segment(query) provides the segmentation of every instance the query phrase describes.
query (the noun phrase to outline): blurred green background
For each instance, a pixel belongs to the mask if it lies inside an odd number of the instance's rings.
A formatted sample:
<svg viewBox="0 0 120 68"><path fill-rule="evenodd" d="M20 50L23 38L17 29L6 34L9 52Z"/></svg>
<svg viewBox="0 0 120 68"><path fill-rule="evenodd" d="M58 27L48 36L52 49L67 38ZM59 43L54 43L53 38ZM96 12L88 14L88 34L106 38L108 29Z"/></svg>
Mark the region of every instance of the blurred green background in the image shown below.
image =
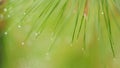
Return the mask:
<svg viewBox="0 0 120 68"><path fill-rule="evenodd" d="M119 66L120 60L120 35L120 1L118 0L18 0L0 0L0 68L120 68L120 64Z"/></svg>

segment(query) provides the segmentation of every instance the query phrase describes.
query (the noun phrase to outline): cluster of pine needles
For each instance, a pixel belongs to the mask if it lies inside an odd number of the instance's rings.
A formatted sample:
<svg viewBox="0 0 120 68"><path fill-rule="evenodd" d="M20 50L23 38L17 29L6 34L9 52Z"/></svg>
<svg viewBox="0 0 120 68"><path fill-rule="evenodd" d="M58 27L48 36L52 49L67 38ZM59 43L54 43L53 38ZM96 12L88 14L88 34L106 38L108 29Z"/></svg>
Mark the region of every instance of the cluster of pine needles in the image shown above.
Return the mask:
<svg viewBox="0 0 120 68"><path fill-rule="evenodd" d="M50 46L48 50L50 52L54 46L55 43L59 36L60 38L61 34L63 37L69 37L70 40L69 43L74 44L77 40L82 43L84 50L86 50L90 41L93 39L97 40L99 46L107 46L108 48L110 47L113 57L116 57L116 50L115 48L119 45L120 45L119 41L120 39L119 35L120 33L120 0L18 0L8 0L7 2L6 0L6 5L4 9L5 11L6 28L5 31L6 32L9 34L11 32L18 32L15 30L17 26L17 28L20 28L27 31L22 33L24 34L22 39L21 42L25 42L21 44L25 44L29 39L33 39L33 38L37 39L41 38L42 34L45 34L45 31L52 33L53 41L54 42L50 43ZM82 39L82 40L79 39L83 38ZM81 45L81 43L78 44ZM92 33L92 38L91 36ZM52 37L47 37L50 38Z"/></svg>

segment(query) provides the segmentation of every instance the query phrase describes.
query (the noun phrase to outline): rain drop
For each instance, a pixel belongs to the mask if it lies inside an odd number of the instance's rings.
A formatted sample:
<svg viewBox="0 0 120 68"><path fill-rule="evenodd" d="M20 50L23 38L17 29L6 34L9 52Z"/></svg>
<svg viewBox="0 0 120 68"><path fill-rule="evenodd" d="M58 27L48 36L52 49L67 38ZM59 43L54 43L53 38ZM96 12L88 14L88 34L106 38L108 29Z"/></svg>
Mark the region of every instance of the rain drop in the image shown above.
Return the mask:
<svg viewBox="0 0 120 68"><path fill-rule="evenodd" d="M103 15L104 13L102 10L101 14Z"/></svg>
<svg viewBox="0 0 120 68"><path fill-rule="evenodd" d="M9 33L5 32L4 34L7 35Z"/></svg>
<svg viewBox="0 0 120 68"><path fill-rule="evenodd" d="M10 16L11 15L6 16L9 18Z"/></svg>
<svg viewBox="0 0 120 68"><path fill-rule="evenodd" d="M21 45L24 45L26 43L22 42Z"/></svg>
<svg viewBox="0 0 120 68"><path fill-rule="evenodd" d="M26 12L24 12L24 15L26 15Z"/></svg>
<svg viewBox="0 0 120 68"><path fill-rule="evenodd" d="M5 11L3 12L7 12L7 8L2 9Z"/></svg>
<svg viewBox="0 0 120 68"><path fill-rule="evenodd" d="M18 25L18 28L21 28L21 25Z"/></svg>
<svg viewBox="0 0 120 68"><path fill-rule="evenodd" d="M35 33L35 36L38 36L38 33Z"/></svg>

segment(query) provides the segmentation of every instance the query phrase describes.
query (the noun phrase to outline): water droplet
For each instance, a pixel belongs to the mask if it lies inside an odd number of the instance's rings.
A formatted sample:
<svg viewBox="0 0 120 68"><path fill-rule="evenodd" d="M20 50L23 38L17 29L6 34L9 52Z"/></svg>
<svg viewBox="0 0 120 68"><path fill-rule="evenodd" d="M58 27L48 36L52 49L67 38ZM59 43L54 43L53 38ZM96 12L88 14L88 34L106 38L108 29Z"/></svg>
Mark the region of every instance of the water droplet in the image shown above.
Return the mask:
<svg viewBox="0 0 120 68"><path fill-rule="evenodd" d="M9 33L7 32L3 33L6 35Z"/></svg>
<svg viewBox="0 0 120 68"><path fill-rule="evenodd" d="M22 42L21 45L24 45L26 43Z"/></svg>
<svg viewBox="0 0 120 68"><path fill-rule="evenodd" d="M5 11L3 12L7 12L7 8L2 9Z"/></svg>
<svg viewBox="0 0 120 68"><path fill-rule="evenodd" d="M38 36L39 33L38 34L36 31L35 36Z"/></svg>
<svg viewBox="0 0 120 68"><path fill-rule="evenodd" d="M21 28L21 25L18 25L18 28Z"/></svg>
<svg viewBox="0 0 120 68"><path fill-rule="evenodd" d="M24 15L26 15L26 12L24 12Z"/></svg>
<svg viewBox="0 0 120 68"><path fill-rule="evenodd" d="M102 10L101 14L103 15L104 13Z"/></svg>
<svg viewBox="0 0 120 68"><path fill-rule="evenodd" d="M6 16L9 18L10 16L11 15Z"/></svg>

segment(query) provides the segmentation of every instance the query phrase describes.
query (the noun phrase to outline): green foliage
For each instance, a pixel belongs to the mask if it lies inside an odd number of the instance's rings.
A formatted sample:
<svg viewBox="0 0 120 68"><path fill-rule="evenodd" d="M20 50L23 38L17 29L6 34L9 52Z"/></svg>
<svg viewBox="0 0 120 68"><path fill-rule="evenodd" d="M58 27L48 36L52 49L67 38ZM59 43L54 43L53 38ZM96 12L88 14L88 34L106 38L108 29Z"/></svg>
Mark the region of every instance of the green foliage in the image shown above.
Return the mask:
<svg viewBox="0 0 120 68"><path fill-rule="evenodd" d="M4 33L4 57L3 68L118 68L120 67L119 63L120 55L119 53L120 49L119 44L120 46L120 26L119 22L120 14L120 0L18 0L8 0L6 5L4 9L2 10L7 10L3 13L5 13L6 27Z"/></svg>

